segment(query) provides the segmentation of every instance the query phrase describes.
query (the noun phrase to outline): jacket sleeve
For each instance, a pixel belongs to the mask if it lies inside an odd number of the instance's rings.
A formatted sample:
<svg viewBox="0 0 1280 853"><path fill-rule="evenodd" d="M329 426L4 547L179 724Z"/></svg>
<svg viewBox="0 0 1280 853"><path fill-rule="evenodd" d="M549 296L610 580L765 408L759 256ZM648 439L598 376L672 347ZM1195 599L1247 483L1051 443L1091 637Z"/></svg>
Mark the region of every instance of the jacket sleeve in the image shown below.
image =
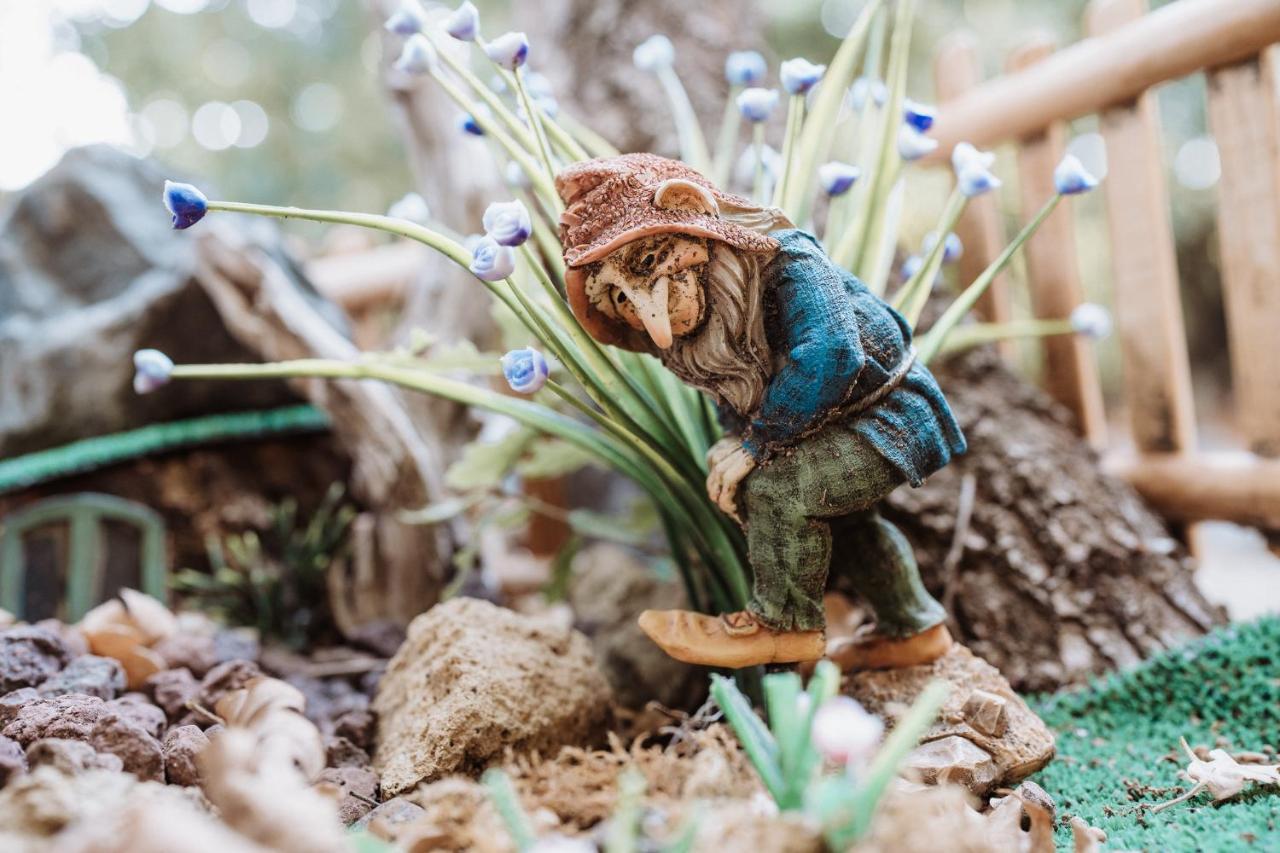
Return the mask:
<svg viewBox="0 0 1280 853"><path fill-rule="evenodd" d="M815 244L793 254L786 262L775 284L776 314L776 341L786 357L766 388L759 410L743 438L744 448L760 461L774 449L794 442L847 398L866 360L853 305L839 270Z"/></svg>

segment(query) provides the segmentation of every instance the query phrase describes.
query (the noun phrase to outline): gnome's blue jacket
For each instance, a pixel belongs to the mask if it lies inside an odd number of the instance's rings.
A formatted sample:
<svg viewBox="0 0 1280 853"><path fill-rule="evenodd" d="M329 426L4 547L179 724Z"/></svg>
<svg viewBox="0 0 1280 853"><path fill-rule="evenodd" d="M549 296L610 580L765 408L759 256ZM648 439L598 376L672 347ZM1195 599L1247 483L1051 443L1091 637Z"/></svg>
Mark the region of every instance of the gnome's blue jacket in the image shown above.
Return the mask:
<svg viewBox="0 0 1280 853"><path fill-rule="evenodd" d="M832 262L812 235L796 228L771 232L782 248L762 272L766 331L776 367L758 408L749 418L742 436L745 448L760 461L828 424L841 423L859 433L914 486L966 450L965 438L933 376L922 364L914 363L889 394L859 411L859 402L876 393L910 357L911 329L905 319L854 276Z"/></svg>

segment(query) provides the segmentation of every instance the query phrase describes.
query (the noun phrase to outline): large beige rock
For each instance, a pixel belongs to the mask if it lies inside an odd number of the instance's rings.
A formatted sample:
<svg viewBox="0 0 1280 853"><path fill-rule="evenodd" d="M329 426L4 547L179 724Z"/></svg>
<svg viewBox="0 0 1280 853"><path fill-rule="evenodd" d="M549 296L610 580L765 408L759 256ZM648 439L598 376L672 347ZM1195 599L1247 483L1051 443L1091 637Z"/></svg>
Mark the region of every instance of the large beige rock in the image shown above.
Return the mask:
<svg viewBox="0 0 1280 853"><path fill-rule="evenodd" d="M581 633L475 599L459 598L438 605L411 622L406 640L389 664L372 705L379 719L374 764L381 778L383 795L388 797L451 773L476 771L501 756L506 748L547 753L562 745L591 743L602 734L612 708L608 685L595 663L588 640Z"/></svg>
<svg viewBox="0 0 1280 853"><path fill-rule="evenodd" d="M997 787L1011 787L1048 763L1055 753L1054 737L1047 727L1012 689L1000 672L959 643L946 655L929 665L892 670L859 672L848 676L844 691L892 725L903 715L926 685L935 680L945 681L951 690L938 719L922 739L922 745L909 755L904 765L928 783L952 782L964 786L977 796L984 796Z"/></svg>

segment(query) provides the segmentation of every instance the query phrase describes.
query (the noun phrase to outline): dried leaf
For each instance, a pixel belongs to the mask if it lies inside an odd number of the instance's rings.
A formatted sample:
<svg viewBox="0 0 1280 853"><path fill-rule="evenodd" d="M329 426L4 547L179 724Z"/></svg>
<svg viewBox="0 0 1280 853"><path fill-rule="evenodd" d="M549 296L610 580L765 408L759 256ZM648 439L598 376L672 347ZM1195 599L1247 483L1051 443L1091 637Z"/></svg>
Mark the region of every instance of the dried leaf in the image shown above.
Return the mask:
<svg viewBox="0 0 1280 853"><path fill-rule="evenodd" d="M283 681L267 677L258 677L248 682L244 688L229 692L216 703L214 711L228 726L246 730L258 739L258 751L263 764L285 764L296 769L304 781L310 781L324 769L325 751L319 730L304 716L305 698L300 691Z"/></svg>
<svg viewBox="0 0 1280 853"><path fill-rule="evenodd" d="M1209 751L1209 761L1201 760L1183 737L1180 742L1190 761L1183 775L1195 785L1181 796L1154 807L1152 812L1158 812L1192 798L1204 790L1208 790L1216 803L1237 796L1251 782L1267 785L1280 785L1280 765L1242 764L1224 750L1216 749Z"/></svg>
<svg viewBox="0 0 1280 853"><path fill-rule="evenodd" d="M113 598L90 610L81 620L80 627L86 633L101 631L111 626L123 626L135 631L143 644L149 646L177 632L178 626L177 618L160 602L154 598L138 591L126 588L119 591L118 598Z"/></svg>
<svg viewBox="0 0 1280 853"><path fill-rule="evenodd" d="M82 626L82 631L93 654L116 659L123 666L130 691L141 689L147 679L152 675L167 668L167 664L163 658L144 643L141 634L135 629L125 624L105 624L98 628L91 630Z"/></svg>

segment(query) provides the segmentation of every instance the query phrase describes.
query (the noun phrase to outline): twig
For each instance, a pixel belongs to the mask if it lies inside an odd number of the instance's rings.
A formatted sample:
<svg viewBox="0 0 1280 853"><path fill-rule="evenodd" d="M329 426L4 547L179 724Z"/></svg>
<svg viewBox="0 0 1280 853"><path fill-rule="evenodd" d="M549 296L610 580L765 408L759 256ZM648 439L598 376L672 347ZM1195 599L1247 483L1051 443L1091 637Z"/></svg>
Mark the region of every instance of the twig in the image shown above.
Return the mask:
<svg viewBox="0 0 1280 853"><path fill-rule="evenodd" d="M206 708L194 699L191 699L183 704L189 710L201 714L214 722L215 724L226 725L225 720L215 713Z"/></svg>
<svg viewBox="0 0 1280 853"><path fill-rule="evenodd" d="M964 543L970 528L976 495L976 477L971 473L967 473L962 477L956 516L956 523L952 541L943 563L943 599L942 603L950 621L955 625L954 601L956 590L959 564L964 552Z"/></svg>

